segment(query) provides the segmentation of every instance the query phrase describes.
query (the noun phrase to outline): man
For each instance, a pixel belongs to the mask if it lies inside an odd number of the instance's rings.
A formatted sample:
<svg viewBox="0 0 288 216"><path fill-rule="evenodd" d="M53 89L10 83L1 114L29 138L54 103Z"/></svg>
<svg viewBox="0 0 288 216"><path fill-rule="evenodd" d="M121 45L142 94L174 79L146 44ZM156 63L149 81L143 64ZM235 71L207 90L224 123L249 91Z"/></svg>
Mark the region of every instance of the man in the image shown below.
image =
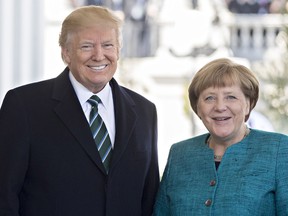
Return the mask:
<svg viewBox="0 0 288 216"><path fill-rule="evenodd" d="M95 6L86 6L75 10L64 20L59 40L62 57L67 67L57 78L23 86L9 91L4 99L0 113L0 216L51 216L55 215L70 216L124 216L151 215L155 196L159 182L159 175L157 153L157 117L155 105L140 95L126 88L119 86L113 76L116 70L121 46L120 35L121 20L106 8ZM101 144L96 140L98 131L93 131L94 119L99 119L98 112L105 125L108 148L107 154L112 155L107 168L103 164L107 158L103 159L97 148L101 148ZM98 98L96 105L91 103L91 96ZM96 115L90 119L90 113L96 110Z"/></svg>

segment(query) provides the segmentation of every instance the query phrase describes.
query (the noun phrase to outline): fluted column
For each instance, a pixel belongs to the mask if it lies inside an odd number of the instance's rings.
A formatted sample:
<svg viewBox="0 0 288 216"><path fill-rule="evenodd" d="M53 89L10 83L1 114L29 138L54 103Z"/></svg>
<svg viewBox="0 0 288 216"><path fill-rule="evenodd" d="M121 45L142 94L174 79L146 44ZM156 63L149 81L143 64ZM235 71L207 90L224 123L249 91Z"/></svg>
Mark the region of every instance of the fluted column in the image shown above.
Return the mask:
<svg viewBox="0 0 288 216"><path fill-rule="evenodd" d="M33 81L39 80L41 78L43 71L43 46L44 36L43 32L44 28L44 1L40 0L0 0L0 105L7 90L13 87Z"/></svg>

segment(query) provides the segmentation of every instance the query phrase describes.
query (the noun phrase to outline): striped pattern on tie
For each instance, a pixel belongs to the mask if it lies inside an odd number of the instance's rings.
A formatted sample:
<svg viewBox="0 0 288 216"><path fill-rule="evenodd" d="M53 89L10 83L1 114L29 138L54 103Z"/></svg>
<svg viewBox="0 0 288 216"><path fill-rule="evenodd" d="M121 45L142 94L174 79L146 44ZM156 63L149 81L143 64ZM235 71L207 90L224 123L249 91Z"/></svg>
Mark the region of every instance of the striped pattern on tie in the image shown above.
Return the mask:
<svg viewBox="0 0 288 216"><path fill-rule="evenodd" d="M108 174L109 168L109 163L111 158L112 152L112 147L109 135L107 129L103 120L99 114L98 111L98 104L102 102L101 101L99 97L95 95L92 95L88 101L91 105L92 106L90 114L90 119L89 121L92 134L94 139L101 158L103 164Z"/></svg>

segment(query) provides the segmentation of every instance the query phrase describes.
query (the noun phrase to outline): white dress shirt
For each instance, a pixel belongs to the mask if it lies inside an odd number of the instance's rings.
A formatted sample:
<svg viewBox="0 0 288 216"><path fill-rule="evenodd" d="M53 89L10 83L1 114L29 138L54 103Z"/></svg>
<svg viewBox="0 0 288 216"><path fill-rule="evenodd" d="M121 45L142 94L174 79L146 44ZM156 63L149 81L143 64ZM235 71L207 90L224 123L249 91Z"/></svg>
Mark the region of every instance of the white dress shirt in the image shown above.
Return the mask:
<svg viewBox="0 0 288 216"><path fill-rule="evenodd" d="M101 100L103 102L98 105L98 111L104 122L108 131L110 138L112 146L112 148L114 148L115 136L116 131L115 127L114 106L112 93L112 89L108 83L101 91L96 94ZM91 105L87 101L94 93L90 91L75 79L75 78L71 72L69 72L69 77L73 87L75 91L82 108L88 122L89 122L89 117L91 109Z"/></svg>

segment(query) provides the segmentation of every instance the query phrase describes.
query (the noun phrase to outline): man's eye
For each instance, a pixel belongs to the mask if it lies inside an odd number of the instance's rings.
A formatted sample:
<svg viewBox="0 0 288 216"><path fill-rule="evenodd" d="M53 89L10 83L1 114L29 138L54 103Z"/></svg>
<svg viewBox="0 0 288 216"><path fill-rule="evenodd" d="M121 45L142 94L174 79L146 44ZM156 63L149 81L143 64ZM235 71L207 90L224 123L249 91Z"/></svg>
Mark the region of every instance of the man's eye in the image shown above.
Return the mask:
<svg viewBox="0 0 288 216"><path fill-rule="evenodd" d="M92 50L93 49L93 45L82 45L81 48L81 50L88 51Z"/></svg>
<svg viewBox="0 0 288 216"><path fill-rule="evenodd" d="M113 44L103 44L103 46L105 49L109 49L113 47Z"/></svg>

